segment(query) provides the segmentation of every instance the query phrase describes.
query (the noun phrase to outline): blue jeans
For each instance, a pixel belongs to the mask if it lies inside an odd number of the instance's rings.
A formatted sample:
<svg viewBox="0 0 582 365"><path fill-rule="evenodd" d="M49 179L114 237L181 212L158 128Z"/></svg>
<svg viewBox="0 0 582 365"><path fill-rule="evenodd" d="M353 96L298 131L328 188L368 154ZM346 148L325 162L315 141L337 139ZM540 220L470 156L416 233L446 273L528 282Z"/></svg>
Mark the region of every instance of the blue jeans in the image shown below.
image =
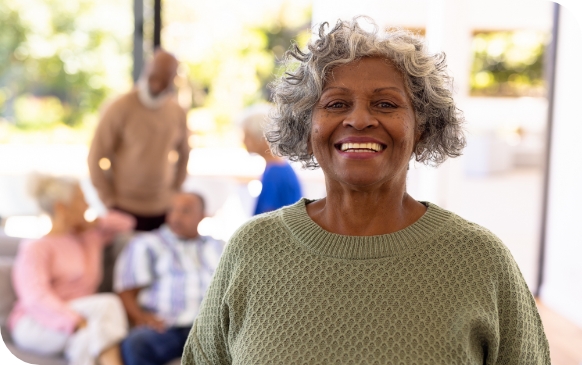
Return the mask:
<svg viewBox="0 0 582 365"><path fill-rule="evenodd" d="M133 329L121 344L121 349L123 360L125 365L164 365L171 360L182 357L183 349L191 327L169 328L164 333L160 333L148 327L141 326Z"/></svg>

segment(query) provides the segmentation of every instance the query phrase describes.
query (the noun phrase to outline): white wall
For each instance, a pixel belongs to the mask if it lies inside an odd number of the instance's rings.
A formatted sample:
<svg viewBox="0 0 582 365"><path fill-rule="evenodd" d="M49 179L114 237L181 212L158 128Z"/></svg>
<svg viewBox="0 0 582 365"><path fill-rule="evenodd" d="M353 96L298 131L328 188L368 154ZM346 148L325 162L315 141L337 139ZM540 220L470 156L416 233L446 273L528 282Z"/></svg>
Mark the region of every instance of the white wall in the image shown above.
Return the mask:
<svg viewBox="0 0 582 365"><path fill-rule="evenodd" d="M462 9L458 8L446 9L447 14L456 21L461 20L468 23L472 29L483 30L516 29L524 28L546 30L551 29L551 19L546 16L552 3L546 0L463 0ZM313 0L313 24L317 24L327 20L333 25L338 18L349 19L356 15L367 15L373 17L379 25L399 26L417 28L425 27L430 15L429 11L431 2L441 3L443 0L360 0L356 1L342 0Z"/></svg>
<svg viewBox="0 0 582 365"><path fill-rule="evenodd" d="M582 95L582 75L580 71L580 63L582 59L582 29L580 25L580 12L576 20L569 9L562 7L558 51L554 120L554 128L552 141L548 219L546 239L546 256L545 277L541 296L545 303L582 327L582 233L580 229L582 225L582 160L579 155L582 135L582 114L580 110Z"/></svg>

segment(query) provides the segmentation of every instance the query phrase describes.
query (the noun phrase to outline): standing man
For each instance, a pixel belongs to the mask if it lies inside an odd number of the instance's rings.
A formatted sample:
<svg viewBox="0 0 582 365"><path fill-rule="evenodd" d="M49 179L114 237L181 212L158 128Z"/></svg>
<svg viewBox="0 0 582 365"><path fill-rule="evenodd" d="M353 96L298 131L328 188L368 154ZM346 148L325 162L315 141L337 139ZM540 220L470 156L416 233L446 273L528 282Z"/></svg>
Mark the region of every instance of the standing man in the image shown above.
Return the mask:
<svg viewBox="0 0 582 365"><path fill-rule="evenodd" d="M105 111L96 130L89 153L88 162L91 179L102 201L108 209L114 208L133 215L137 221L136 230L147 231L157 228L165 222L165 213L169 207L172 194L179 190L186 176L189 155L188 134L185 112L172 97L174 93L173 82L177 71L178 63L175 57L159 48L155 53L153 59L139 80L135 89L117 99Z"/></svg>
<svg viewBox="0 0 582 365"><path fill-rule="evenodd" d="M122 354L125 365L163 365L172 360L180 357L190 329L198 312L203 297L207 289L224 247L223 242L198 234L197 227L204 216L204 201L200 195L189 193L178 193L173 197L172 204L167 216L167 224L156 230L138 235L128 244L117 260L115 271L115 290L120 296L131 323L135 326L121 345Z"/></svg>

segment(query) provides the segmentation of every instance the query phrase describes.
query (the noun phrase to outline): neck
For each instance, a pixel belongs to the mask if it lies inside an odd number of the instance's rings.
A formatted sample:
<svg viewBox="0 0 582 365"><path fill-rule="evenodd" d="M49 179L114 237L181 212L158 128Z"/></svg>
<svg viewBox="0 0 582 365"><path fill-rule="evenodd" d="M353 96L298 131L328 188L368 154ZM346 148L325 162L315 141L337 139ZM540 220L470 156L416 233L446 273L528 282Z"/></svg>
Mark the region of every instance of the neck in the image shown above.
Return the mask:
<svg viewBox="0 0 582 365"><path fill-rule="evenodd" d="M56 215L52 217L51 218L52 228L48 234L51 235L63 235L72 233L76 229L69 224L61 217L57 215Z"/></svg>
<svg viewBox="0 0 582 365"><path fill-rule="evenodd" d="M162 92L156 95L152 95L149 90L149 87L147 83L147 79L142 78L138 82L137 88L137 92L138 98L142 105L149 109L153 110L158 109L164 105L170 95L169 89Z"/></svg>
<svg viewBox="0 0 582 365"><path fill-rule="evenodd" d="M173 235L181 240L190 240L198 238L200 236L198 232L199 231L193 232L183 232L179 233L169 225L166 226Z"/></svg>
<svg viewBox="0 0 582 365"><path fill-rule="evenodd" d="M195 235L191 235L185 236L175 235L178 237L183 240L191 240L196 239L201 236L197 233Z"/></svg>
<svg viewBox="0 0 582 365"><path fill-rule="evenodd" d="M345 235L356 236L369 236L393 233L405 228L418 220L426 212L426 207L409 196L406 192L404 183L402 182L371 189L361 189L326 183L328 193L326 198L307 205L307 213L316 223L329 232Z"/></svg>
<svg viewBox="0 0 582 365"><path fill-rule="evenodd" d="M285 160L283 158L276 156L272 155L269 150L261 154L262 155L260 156L264 158L267 163L281 163Z"/></svg>

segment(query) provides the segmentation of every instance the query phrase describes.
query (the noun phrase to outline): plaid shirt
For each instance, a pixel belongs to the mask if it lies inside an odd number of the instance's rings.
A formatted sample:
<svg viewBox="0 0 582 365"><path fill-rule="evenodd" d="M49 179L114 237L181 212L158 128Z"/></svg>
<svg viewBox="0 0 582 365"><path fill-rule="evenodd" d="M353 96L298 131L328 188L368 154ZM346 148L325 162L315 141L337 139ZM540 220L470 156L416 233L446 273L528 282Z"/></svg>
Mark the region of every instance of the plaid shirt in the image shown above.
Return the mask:
<svg viewBox="0 0 582 365"><path fill-rule="evenodd" d="M177 237L165 224L160 229L150 232L137 235L125 248L116 262L114 287L116 292L139 288L143 288L139 293L138 302L145 309L154 313L164 320L167 326L174 327L191 326L197 314L203 297L207 289L224 247L224 243L210 237L200 236L195 239L184 240Z"/></svg>

